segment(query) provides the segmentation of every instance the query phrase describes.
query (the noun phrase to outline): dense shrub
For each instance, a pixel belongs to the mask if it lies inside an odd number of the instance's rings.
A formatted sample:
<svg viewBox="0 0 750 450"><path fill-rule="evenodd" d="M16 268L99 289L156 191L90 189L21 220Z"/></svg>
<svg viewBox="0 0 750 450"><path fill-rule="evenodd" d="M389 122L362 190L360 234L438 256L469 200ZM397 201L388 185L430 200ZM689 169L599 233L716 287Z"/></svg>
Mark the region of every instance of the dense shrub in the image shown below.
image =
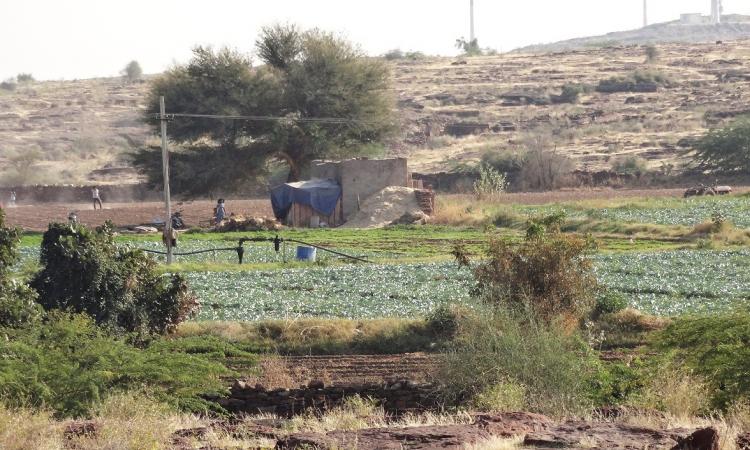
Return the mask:
<svg viewBox="0 0 750 450"><path fill-rule="evenodd" d="M139 80L142 76L142 70L140 65L137 61L133 60L133 61L129 62L122 71L122 75L129 81L133 82Z"/></svg>
<svg viewBox="0 0 750 450"><path fill-rule="evenodd" d="M443 354L437 377L443 387L446 400L451 403L469 403L497 410L527 410L559 416L584 413L590 410L597 362L582 340L576 336L536 322L533 317L523 322L494 309L465 319L461 332Z"/></svg>
<svg viewBox="0 0 750 450"><path fill-rule="evenodd" d="M0 400L10 406L42 407L52 409L58 416L75 416L84 415L107 395L132 389L149 391L160 400L194 411L207 410L215 407L199 398L201 394L225 392L226 388L220 377L233 374L222 365L211 361L206 356L196 356L174 350L174 345L166 345L158 340L142 350L108 335L87 316L50 313L44 324L15 329L2 329L5 339L0 339Z"/></svg>
<svg viewBox="0 0 750 450"><path fill-rule="evenodd" d="M405 55L403 51L399 49L392 49L387 52L383 55L386 60L397 60L402 59L406 56Z"/></svg>
<svg viewBox="0 0 750 450"><path fill-rule="evenodd" d="M658 48L653 45L649 45L645 47L646 63L648 64L652 64L657 62L659 58L660 54Z"/></svg>
<svg viewBox="0 0 750 450"><path fill-rule="evenodd" d="M647 161L642 158L635 156L624 156L626 157L618 158L612 165L612 170L617 173L631 174L640 176L648 172Z"/></svg>
<svg viewBox="0 0 750 450"><path fill-rule="evenodd" d="M617 313L626 309L629 305L628 299L621 293L614 291L604 291L597 297L596 304L594 308L594 315L599 316L605 314L610 314Z"/></svg>
<svg viewBox="0 0 750 450"><path fill-rule="evenodd" d="M0 89L8 91L12 91L16 90L17 86L16 80L11 78L7 80L0 82Z"/></svg>
<svg viewBox="0 0 750 450"><path fill-rule="evenodd" d="M156 273L156 262L139 251L122 248L115 245L111 228L106 225L94 231L78 225L52 224L43 236L40 261L42 268L32 281L31 286L39 293L39 301L46 310L56 309L89 314L98 324L117 332L134 332L142 336L151 333L163 334L171 331L198 308L198 301L188 290L185 280L180 275L173 275L170 279Z"/></svg>
<svg viewBox="0 0 750 450"><path fill-rule="evenodd" d="M559 319L569 324L576 324L591 311L597 289L597 283L590 260L584 256L590 248L590 243L577 237L554 232L555 220L546 225L544 220L531 224L525 241L519 244L510 243L503 240L491 240L486 258L474 268L476 283L474 293L485 303L523 315L531 313L546 323L552 323Z"/></svg>
<svg viewBox="0 0 750 450"><path fill-rule="evenodd" d="M578 103L579 97L580 95L588 90L587 86L582 84L574 84L570 83L564 85L561 90L561 95L553 95L550 97L553 103L569 103L573 104Z"/></svg>
<svg viewBox="0 0 750 450"><path fill-rule="evenodd" d="M17 82L20 83L26 83L36 81L31 73L19 73L16 77Z"/></svg>
<svg viewBox="0 0 750 450"><path fill-rule="evenodd" d="M548 136L541 134L530 137L525 144L526 150L519 175L521 187L526 190L551 190L560 188L569 183L571 174L574 168L574 163L570 158L553 150Z"/></svg>
<svg viewBox="0 0 750 450"><path fill-rule="evenodd" d="M661 86L668 87L672 86L673 82L671 78L663 72L656 70L637 70L627 75L614 77L602 80L598 83L596 90L603 93L656 91Z"/></svg>
<svg viewBox="0 0 750 450"><path fill-rule="evenodd" d="M506 184L507 184L505 175L501 173L488 164L480 164L479 169L479 179L475 181L473 187L475 195L480 199L491 198L505 192Z"/></svg>
<svg viewBox="0 0 750 450"><path fill-rule="evenodd" d="M695 160L701 169L719 172L750 172L750 118L744 117L734 121L725 127L711 130L694 144L695 152Z"/></svg>
<svg viewBox="0 0 750 450"><path fill-rule="evenodd" d="M720 408L726 408L734 401L750 398L750 333L750 312L737 312L732 314L677 319L657 335L656 348L673 353L678 365L693 371L695 375L703 377L714 391L713 405Z"/></svg>
<svg viewBox="0 0 750 450"><path fill-rule="evenodd" d="M4 213L0 208L0 327L11 327L20 326L32 322L40 317L41 313L39 306L35 303L36 295L25 285L12 279L10 270L17 260L17 248L20 238L20 230L4 227Z"/></svg>

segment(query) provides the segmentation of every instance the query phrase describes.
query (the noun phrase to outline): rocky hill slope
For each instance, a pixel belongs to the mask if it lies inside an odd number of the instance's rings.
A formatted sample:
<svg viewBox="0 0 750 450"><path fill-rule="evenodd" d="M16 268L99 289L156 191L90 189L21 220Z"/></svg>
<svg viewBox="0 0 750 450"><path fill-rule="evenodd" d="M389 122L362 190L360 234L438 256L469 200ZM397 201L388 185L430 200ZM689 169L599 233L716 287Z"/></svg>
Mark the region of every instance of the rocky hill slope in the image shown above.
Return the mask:
<svg viewBox="0 0 750 450"><path fill-rule="evenodd" d="M750 39L723 43L658 45L658 59L647 64L644 46L624 46L535 54L518 53L464 59L438 58L393 61L393 86L403 130L388 145L392 154L409 156L412 169L422 172L444 171L475 162L487 151L515 152L533 137L543 135L549 147L572 158L579 168L591 170L607 169L626 156L640 157L650 168L671 167L677 171L688 158L690 139L698 137L710 127L750 110ZM116 182L135 177L127 168L126 152L155 137L140 119L148 83L130 84L115 78L71 81L39 82L21 85L13 92L0 90L0 183L101 181ZM610 89L597 89L601 81L612 78L658 78L658 83L625 83L625 92L614 92ZM585 89L576 103L564 103L560 95L565 86Z"/></svg>
<svg viewBox="0 0 750 450"><path fill-rule="evenodd" d="M719 40L733 40L750 38L750 16L736 15L727 15L723 17L724 23L716 25L712 24L693 24L676 21L654 24L638 29L608 33L603 35L566 40L553 43L528 46L515 50L519 53L560 51L591 48L616 45L637 45L675 43L710 43Z"/></svg>

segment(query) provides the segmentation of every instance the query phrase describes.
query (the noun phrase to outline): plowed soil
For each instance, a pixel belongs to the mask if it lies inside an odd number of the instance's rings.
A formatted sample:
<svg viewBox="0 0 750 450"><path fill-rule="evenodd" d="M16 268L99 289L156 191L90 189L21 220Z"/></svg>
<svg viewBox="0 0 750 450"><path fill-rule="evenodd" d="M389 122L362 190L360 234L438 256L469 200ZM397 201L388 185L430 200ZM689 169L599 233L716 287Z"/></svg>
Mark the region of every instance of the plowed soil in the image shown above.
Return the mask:
<svg viewBox="0 0 750 450"><path fill-rule="evenodd" d="M244 379L252 383L262 383L267 389L299 387L313 381L322 381L327 385L350 385L366 383L376 383L404 379L416 382L428 382L436 366L436 356L423 353L408 353L391 355L338 355L270 357L260 361L261 373L257 376L249 376Z"/></svg>

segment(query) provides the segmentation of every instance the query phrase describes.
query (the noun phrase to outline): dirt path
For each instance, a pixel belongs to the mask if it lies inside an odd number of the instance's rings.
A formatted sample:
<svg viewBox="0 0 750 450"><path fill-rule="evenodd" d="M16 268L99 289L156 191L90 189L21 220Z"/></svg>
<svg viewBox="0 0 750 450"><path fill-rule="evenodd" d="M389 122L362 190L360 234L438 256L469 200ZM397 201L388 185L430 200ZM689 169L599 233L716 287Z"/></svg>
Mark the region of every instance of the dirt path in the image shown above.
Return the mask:
<svg viewBox="0 0 750 450"><path fill-rule="evenodd" d="M147 224L164 218L164 207L162 202L143 202L141 203L105 203L104 209L94 211L92 205L88 203L47 203L32 205L20 205L6 210L6 219L10 225L20 227L28 231L44 231L50 222L67 222L68 214L72 211L77 211L79 219L82 223L91 226L98 226L109 220L118 226L123 226ZM206 200L199 201L177 202L173 205L173 210L182 210L184 219L188 227L196 226L211 219L213 212L214 202ZM248 216L272 216L270 201L265 199L259 200L228 200L227 205L227 212Z"/></svg>

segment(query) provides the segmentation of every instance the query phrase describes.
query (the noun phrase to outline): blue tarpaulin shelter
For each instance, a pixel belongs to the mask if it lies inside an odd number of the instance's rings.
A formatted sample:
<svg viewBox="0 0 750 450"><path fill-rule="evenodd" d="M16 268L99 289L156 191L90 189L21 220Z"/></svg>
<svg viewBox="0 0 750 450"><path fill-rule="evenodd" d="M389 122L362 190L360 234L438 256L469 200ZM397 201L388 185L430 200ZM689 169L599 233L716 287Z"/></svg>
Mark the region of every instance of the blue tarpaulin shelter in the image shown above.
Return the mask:
<svg viewBox="0 0 750 450"><path fill-rule="evenodd" d="M284 221L293 205L299 205L308 206L321 215L327 217L333 215L340 200L342 195L342 190L340 185L336 181L328 179L314 179L305 181L288 183L276 187L271 190L271 197L272 205L275 217L280 221Z"/></svg>

